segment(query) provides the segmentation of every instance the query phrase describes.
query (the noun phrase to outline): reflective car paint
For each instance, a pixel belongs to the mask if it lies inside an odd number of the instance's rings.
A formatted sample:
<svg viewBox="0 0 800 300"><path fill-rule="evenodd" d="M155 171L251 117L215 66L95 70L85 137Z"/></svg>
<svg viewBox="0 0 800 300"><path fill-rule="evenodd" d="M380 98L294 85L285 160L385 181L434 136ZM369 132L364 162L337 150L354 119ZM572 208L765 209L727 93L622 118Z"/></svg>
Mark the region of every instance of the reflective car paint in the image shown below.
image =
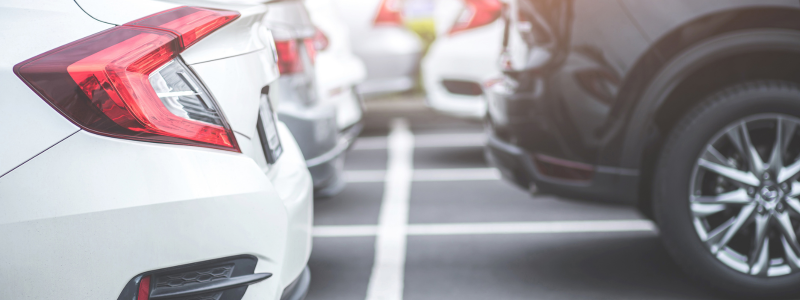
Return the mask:
<svg viewBox="0 0 800 300"><path fill-rule="evenodd" d="M533 180L540 189L574 197L635 204L641 197L640 178L646 176L659 142L670 125L668 120L692 103L680 103L667 99L685 79L704 67L740 55L770 51L798 53L784 31L800 29L795 21L800 15L800 3L792 1L673 1L667 4L656 1L521 1L512 2L506 50L512 60L504 76L494 81L512 83L512 91L504 95L488 88L491 133L499 140L522 149L529 155L536 154L592 166L595 177L588 182L564 182L533 173ZM707 43L716 38L722 38L729 43ZM764 43L772 35L784 35ZM760 31L749 35L744 31Z"/></svg>

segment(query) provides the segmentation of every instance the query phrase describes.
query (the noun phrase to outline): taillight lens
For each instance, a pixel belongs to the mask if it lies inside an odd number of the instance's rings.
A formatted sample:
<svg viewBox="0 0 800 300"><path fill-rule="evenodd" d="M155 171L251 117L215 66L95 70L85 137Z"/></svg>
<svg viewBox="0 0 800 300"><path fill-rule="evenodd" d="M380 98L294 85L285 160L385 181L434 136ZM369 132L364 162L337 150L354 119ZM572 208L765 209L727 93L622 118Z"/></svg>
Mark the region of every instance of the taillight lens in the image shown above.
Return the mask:
<svg viewBox="0 0 800 300"><path fill-rule="evenodd" d="M401 0L381 0L378 11L377 15L374 22L375 25L389 25L394 26L403 25L402 9Z"/></svg>
<svg viewBox="0 0 800 300"><path fill-rule="evenodd" d="M278 57L278 64L280 73L285 74L300 73L304 70L298 47L297 40L291 39L293 40L277 41L275 42L276 50Z"/></svg>
<svg viewBox="0 0 800 300"><path fill-rule="evenodd" d="M277 41L275 43L278 60L278 64L280 73L286 75L291 74L302 73L305 69L303 64L302 49L307 54L310 61L313 64L315 60L317 50L314 38L307 38L298 40L296 39Z"/></svg>
<svg viewBox="0 0 800 300"><path fill-rule="evenodd" d="M219 10L212 10L194 7L187 7L183 6L161 12L125 24L129 26L137 26L160 29L169 31L179 36L183 48L187 48L214 31L239 17L239 12Z"/></svg>
<svg viewBox="0 0 800 300"><path fill-rule="evenodd" d="M498 0L465 0L465 7L462 13L456 21L450 31L451 34L487 25L495 21L501 16L502 10L502 3Z"/></svg>
<svg viewBox="0 0 800 300"><path fill-rule="evenodd" d="M200 146L235 151L239 151L233 133L210 94L189 68L181 60L178 55L189 46L236 18L239 13L188 7L179 7L104 31L47 52L14 66L16 74L53 107L77 125L91 132L114 137L146 141Z"/></svg>

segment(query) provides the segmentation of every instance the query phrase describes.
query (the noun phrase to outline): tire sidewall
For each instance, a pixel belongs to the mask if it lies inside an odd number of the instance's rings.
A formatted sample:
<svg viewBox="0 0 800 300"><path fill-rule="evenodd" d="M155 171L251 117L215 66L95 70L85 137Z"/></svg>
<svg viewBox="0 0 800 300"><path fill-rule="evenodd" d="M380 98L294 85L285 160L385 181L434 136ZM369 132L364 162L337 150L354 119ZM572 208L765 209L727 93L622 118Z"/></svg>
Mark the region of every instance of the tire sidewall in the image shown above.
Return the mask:
<svg viewBox="0 0 800 300"><path fill-rule="evenodd" d="M712 138L724 129L745 118L761 114L783 114L800 118L800 90L793 85L782 83L751 83L734 86L702 102L680 121L668 138L657 165L654 187L654 204L656 220L659 225L662 237L670 253L689 274L716 287L721 290L734 295L752 297L800 295L800 272L791 275L771 278L759 278L735 271L718 260L706 247L697 234L693 224L689 203L690 187L695 166L700 155Z"/></svg>

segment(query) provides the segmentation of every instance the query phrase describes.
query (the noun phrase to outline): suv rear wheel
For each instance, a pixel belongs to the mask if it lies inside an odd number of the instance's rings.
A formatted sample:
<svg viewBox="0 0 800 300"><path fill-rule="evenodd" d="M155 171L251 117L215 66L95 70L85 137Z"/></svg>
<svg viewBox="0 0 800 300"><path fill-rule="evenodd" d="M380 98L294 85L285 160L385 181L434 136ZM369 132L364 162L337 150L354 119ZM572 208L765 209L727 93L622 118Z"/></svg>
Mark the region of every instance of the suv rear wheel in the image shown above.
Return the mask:
<svg viewBox="0 0 800 300"><path fill-rule="evenodd" d="M669 135L657 165L654 187L654 209L663 240L669 252L685 270L707 284L737 296L768 298L800 295L800 244L797 239L800 225L800 142L800 88L796 84L777 81L760 81L741 84L723 90L702 102L681 119Z"/></svg>

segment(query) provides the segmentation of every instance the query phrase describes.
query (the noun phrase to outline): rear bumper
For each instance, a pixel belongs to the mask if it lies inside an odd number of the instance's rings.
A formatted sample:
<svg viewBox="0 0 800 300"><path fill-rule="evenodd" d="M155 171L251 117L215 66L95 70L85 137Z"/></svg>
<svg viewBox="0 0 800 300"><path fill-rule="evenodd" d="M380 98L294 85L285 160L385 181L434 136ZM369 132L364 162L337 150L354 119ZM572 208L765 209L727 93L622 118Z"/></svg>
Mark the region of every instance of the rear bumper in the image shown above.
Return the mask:
<svg viewBox="0 0 800 300"><path fill-rule="evenodd" d="M359 84L358 89L359 93L366 94L396 92L411 90L415 85L417 71L423 48L422 43L416 34L403 27L376 27L354 41L353 52L364 62L367 72L366 82Z"/></svg>
<svg viewBox="0 0 800 300"><path fill-rule="evenodd" d="M283 287L300 275L307 264L312 250L313 202L313 188L312 179L307 169L299 148L292 138L288 128L279 122L278 127L284 149L284 153L270 169L267 174L282 200L286 212L288 216L286 245L282 265L282 272L279 277Z"/></svg>
<svg viewBox="0 0 800 300"><path fill-rule="evenodd" d="M539 192L550 193L573 198L632 205L637 203L638 174L624 174L619 169L607 167L592 166L591 178L587 180L567 180L546 175L553 172L576 172L576 170L562 167L570 164L570 162L537 155L509 142L503 140L490 132L485 152L487 161L501 172L503 178L526 190L535 190ZM540 160L543 158L554 160L556 164Z"/></svg>
<svg viewBox="0 0 800 300"><path fill-rule="evenodd" d="M344 153L351 145L363 127L360 123L360 117L358 122L341 131L338 129L337 108L334 103L320 102L310 106L306 106L294 101L285 101L279 106L278 115L280 120L284 122L295 138L305 158L306 165L310 172L313 179L313 185L317 196L329 196L337 193L345 186L342 177L344 159Z"/></svg>
<svg viewBox="0 0 800 300"><path fill-rule="evenodd" d="M534 182L534 168L532 163L524 150L512 144L502 141L493 135L490 135L485 150L485 155L488 162L493 166L499 170L503 178L515 184L524 189L529 189Z"/></svg>
<svg viewBox="0 0 800 300"><path fill-rule="evenodd" d="M0 236L14 247L0 247L0 255L5 259L0 281L7 284L3 295L12 299L47 299L62 298L116 299L127 281L143 272L238 255L251 255L259 259L254 273L272 273L273 277L248 287L246 298L275 299L287 284L296 278L307 264L311 248L312 199L310 179L301 155L290 138L285 138L285 153L267 174L248 156L226 151L114 139L80 131L0 179L0 199L6 200L0 215ZM285 127L281 126L281 136L289 135ZM63 274L82 274L76 277Z"/></svg>
<svg viewBox="0 0 800 300"><path fill-rule="evenodd" d="M416 80L416 76L414 71L412 71L407 74L392 75L392 77L374 78L369 78L364 82L358 85L357 89L360 94L379 94L409 91L414 88Z"/></svg>
<svg viewBox="0 0 800 300"><path fill-rule="evenodd" d="M343 173L345 153L353 144L363 128L363 123L359 122L347 128L340 133L339 141L336 146L327 152L319 156L305 160L312 175L315 179L315 197L329 197L337 194L344 188L346 183L343 177Z"/></svg>
<svg viewBox="0 0 800 300"><path fill-rule="evenodd" d="M441 82L430 82L425 80L425 89L427 92L427 105L439 112L449 115L476 120L481 120L485 118L487 112L485 98L481 95L474 96L472 95L462 95L449 93L441 84Z"/></svg>

